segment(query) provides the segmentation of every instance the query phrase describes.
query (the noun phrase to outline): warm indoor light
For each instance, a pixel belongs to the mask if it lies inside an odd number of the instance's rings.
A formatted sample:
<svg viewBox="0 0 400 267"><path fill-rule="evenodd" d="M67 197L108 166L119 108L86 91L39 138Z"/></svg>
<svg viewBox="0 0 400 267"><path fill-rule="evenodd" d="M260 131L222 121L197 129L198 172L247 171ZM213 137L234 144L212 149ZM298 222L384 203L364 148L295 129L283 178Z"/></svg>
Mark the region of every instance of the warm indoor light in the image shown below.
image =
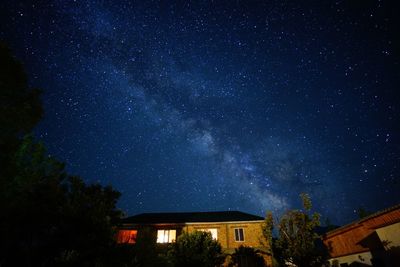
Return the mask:
<svg viewBox="0 0 400 267"><path fill-rule="evenodd" d="M158 230L157 233L157 243L171 243L175 241L176 239L176 230L172 230L172 229L170 230Z"/></svg>
<svg viewBox="0 0 400 267"><path fill-rule="evenodd" d="M137 231L138 230L120 230L119 232L118 230L117 241L119 243L125 243L132 244L136 243Z"/></svg>
<svg viewBox="0 0 400 267"><path fill-rule="evenodd" d="M211 234L213 239L217 240L218 236L218 232L216 228L212 228L208 229L196 229L199 231L210 232Z"/></svg>

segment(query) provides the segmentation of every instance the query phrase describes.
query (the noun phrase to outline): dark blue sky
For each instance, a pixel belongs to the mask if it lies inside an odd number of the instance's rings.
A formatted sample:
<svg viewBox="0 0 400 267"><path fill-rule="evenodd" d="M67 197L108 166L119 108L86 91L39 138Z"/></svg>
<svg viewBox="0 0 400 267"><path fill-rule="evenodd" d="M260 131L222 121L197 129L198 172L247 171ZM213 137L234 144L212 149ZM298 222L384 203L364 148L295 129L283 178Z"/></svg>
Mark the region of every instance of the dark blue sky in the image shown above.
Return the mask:
<svg viewBox="0 0 400 267"><path fill-rule="evenodd" d="M0 39L6 41L18 59L23 62L33 86L42 88L45 117L36 130L37 137L47 145L50 153L67 162L69 172L82 176L86 181L112 185L123 194L118 206L128 214L156 211L240 210L261 215L269 209L279 213L288 208L298 207L300 192L310 193L316 209L336 223L345 223L357 218L354 210L361 206L373 211L398 203L400 199L399 171L400 155L400 61L398 8L385 1L143 1L6 1L1 3L0 20Z"/></svg>

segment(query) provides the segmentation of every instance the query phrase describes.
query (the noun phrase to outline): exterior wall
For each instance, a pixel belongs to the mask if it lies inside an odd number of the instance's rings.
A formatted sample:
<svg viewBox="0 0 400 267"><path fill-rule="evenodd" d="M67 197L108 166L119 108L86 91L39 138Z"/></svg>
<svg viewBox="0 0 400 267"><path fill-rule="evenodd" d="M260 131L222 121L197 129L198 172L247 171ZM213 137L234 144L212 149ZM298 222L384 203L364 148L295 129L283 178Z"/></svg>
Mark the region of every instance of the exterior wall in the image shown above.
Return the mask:
<svg viewBox="0 0 400 267"><path fill-rule="evenodd" d="M240 245L257 248L262 248L265 246L262 242L262 222L258 221L253 222L245 222L241 223L232 222L224 223L226 222L216 223L201 223L179 224L162 224L143 226L145 225L127 225L120 230L137 230L139 236L143 229L150 227L156 233L158 229L176 229L176 237L178 238L182 231L192 232L197 230L208 229L217 229L217 240L221 245L224 250L230 250L233 252L236 247L237 249ZM244 235L244 241L235 241L235 228L242 228Z"/></svg>
<svg viewBox="0 0 400 267"><path fill-rule="evenodd" d="M145 229L150 230L153 234L155 239L158 229L176 229L176 239L184 231L191 233L197 230L217 228L217 240L221 245L225 253L229 254L234 253L235 249L241 246L241 245L256 248L262 251L266 250L265 244L263 243L262 226L263 221L256 221L254 222L239 222L203 223L177 224L160 224L143 226L145 225L126 225L120 229L123 230L137 230L138 239L143 234ZM235 241L235 228L242 228L244 235L244 241ZM262 256L268 267L272 264L272 258L263 252Z"/></svg>
<svg viewBox="0 0 400 267"><path fill-rule="evenodd" d="M261 223L248 223L244 224L229 224L227 225L228 231L228 244L227 248L237 248L242 245L251 247L258 248L262 247L261 241L262 235ZM243 228L244 232L244 240L243 242L239 242L235 241L235 236L234 234L235 228Z"/></svg>
<svg viewBox="0 0 400 267"><path fill-rule="evenodd" d="M371 260L372 256L370 252L364 252L362 253L349 255L341 257L331 258L329 261L332 267L335 260L337 263L339 267L340 265L341 264L346 263L349 265L355 262L356 262L368 265L372 265L372 264Z"/></svg>
<svg viewBox="0 0 400 267"><path fill-rule="evenodd" d="M244 223L217 223L213 224L209 223L203 224L189 224L184 227L184 231L192 232L196 230L215 228L218 232L218 236L217 238L223 249L232 251L242 245L257 248L263 247L263 244L261 242L262 235L261 222L246 222ZM235 228L243 228L244 234L244 241L235 241Z"/></svg>
<svg viewBox="0 0 400 267"><path fill-rule="evenodd" d="M227 234L226 228L226 224L219 223L215 224L194 224L186 225L184 229L185 231L189 233L193 232L197 230L208 229L214 228L217 229L217 239L223 248L227 248L228 246Z"/></svg>
<svg viewBox="0 0 400 267"><path fill-rule="evenodd" d="M386 250L392 247L399 247L400 245L400 222L388 226L377 229L376 230L380 240L384 244L387 242L387 245L384 245L384 246Z"/></svg>
<svg viewBox="0 0 400 267"><path fill-rule="evenodd" d="M262 222L247 222L243 223L222 223L208 224L189 224L184 227L184 231L191 232L198 230L205 229L210 229L212 228L217 229L217 240L221 245L225 253L229 254L234 253L235 249L241 246L241 245L256 248L265 251L266 248L264 243L262 241ZM235 241L235 228L242 228L244 233L244 241ZM272 259L269 255L263 254L262 256L267 266L272 266ZM229 256L228 256L223 266L229 266Z"/></svg>

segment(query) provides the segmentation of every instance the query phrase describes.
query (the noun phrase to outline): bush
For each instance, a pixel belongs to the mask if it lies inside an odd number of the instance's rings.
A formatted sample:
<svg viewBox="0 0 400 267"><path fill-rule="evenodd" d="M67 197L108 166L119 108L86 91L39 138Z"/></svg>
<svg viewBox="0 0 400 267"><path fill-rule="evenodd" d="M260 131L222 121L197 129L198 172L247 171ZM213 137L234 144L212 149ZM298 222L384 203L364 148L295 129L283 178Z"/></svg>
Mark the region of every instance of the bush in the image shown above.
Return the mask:
<svg viewBox="0 0 400 267"><path fill-rule="evenodd" d="M192 233L183 233L172 246L172 247L168 254L168 257L173 266L180 267L185 267L189 266L194 267L212 267L219 266L223 263L225 258L222 252L221 246L217 241L212 238L211 234L207 232L202 232L196 231Z"/></svg>
<svg viewBox="0 0 400 267"><path fill-rule="evenodd" d="M243 246L238 247L240 248L235 249L235 253L231 255L231 261L229 264L230 267L236 266L239 267L261 267L265 266L264 259L254 248Z"/></svg>

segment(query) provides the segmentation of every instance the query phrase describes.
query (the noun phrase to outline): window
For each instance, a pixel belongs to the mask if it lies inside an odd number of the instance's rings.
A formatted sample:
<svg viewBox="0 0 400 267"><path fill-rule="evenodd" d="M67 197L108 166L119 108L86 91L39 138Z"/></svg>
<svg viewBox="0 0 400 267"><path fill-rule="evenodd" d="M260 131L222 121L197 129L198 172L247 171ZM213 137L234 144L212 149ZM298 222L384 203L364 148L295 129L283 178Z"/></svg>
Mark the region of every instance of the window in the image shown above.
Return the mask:
<svg viewBox="0 0 400 267"><path fill-rule="evenodd" d="M117 243L121 243L134 244L136 243L137 234L137 230L119 230L117 236Z"/></svg>
<svg viewBox="0 0 400 267"><path fill-rule="evenodd" d="M158 230L157 233L157 243L171 243L175 241L176 239L176 230Z"/></svg>
<svg viewBox="0 0 400 267"><path fill-rule="evenodd" d="M235 230L235 240L236 242L240 242L244 241L244 229L242 228L237 228L233 229Z"/></svg>
<svg viewBox="0 0 400 267"><path fill-rule="evenodd" d="M209 229L197 229L195 230L206 232L210 232L212 236L213 239L217 240L218 236L218 232L216 228L211 228Z"/></svg>

